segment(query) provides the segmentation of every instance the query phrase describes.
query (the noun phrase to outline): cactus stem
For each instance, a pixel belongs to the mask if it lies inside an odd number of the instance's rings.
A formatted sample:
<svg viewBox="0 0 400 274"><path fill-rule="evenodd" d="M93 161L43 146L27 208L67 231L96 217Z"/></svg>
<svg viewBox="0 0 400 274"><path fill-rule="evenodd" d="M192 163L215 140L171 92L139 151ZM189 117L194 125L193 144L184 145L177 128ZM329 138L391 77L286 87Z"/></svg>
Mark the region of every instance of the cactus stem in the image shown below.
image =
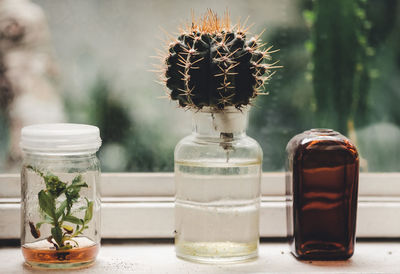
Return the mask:
<svg viewBox="0 0 400 274"><path fill-rule="evenodd" d="M179 102L179 106L185 109L194 108L198 110L206 106L210 107L216 111L220 111L229 106L239 109L248 104L258 93L269 77L262 78L263 74L270 75L269 69L281 67L276 64L264 64L263 59L270 60L271 47L265 50L260 38L263 34L264 30L254 38L246 39L246 33L251 26L247 26L247 19L242 25L239 21L233 28L229 22L229 13L220 18L209 9L204 16L196 19L192 13L192 22L181 28L177 38L170 43L163 64L165 85L171 90L170 97Z"/></svg>

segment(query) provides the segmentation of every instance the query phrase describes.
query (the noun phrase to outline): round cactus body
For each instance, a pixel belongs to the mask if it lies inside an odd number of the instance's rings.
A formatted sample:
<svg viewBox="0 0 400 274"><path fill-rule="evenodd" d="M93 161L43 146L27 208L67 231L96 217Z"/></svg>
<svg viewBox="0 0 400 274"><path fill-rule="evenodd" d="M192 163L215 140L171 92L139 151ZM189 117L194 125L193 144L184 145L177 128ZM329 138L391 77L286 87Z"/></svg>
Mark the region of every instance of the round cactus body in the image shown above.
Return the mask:
<svg viewBox="0 0 400 274"><path fill-rule="evenodd" d="M169 45L169 51L165 61L166 68L164 72L166 86L170 91L169 95L172 100L178 101L181 107L199 109L206 107L222 110L226 107L233 106L239 109L244 106L250 104L252 99L258 95L266 80L273 74L269 70L277 67L272 64L268 64L264 61L270 59L271 47L263 50L257 37L247 39L245 28L238 26L230 28L229 15L221 20L210 10L204 17L198 20L193 19L191 26Z"/></svg>

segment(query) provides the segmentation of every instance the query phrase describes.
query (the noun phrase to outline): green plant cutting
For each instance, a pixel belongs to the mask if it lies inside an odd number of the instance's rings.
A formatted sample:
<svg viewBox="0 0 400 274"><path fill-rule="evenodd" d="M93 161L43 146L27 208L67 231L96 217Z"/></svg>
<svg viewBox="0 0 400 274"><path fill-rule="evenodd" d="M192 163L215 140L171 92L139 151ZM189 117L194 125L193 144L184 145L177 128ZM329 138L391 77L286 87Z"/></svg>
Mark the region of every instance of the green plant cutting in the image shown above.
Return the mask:
<svg viewBox="0 0 400 274"><path fill-rule="evenodd" d="M47 239L48 242L52 243L57 250L67 250L75 247L70 243L74 243L77 247L80 245L73 239L83 233L84 230L88 228L88 224L93 216L93 201L89 201L86 197L86 206L81 207L77 210L72 211L73 205L79 201L81 188L88 188L87 183L83 181L82 175L78 175L69 183L61 181L59 177L49 172L45 173L34 167L28 166L27 168L33 171L44 179L45 188L38 193L39 206L42 213L43 219L37 223L29 222L31 233L34 238L40 238L40 227L44 224L51 225L51 234ZM79 212L85 211L83 220L73 215ZM57 200L63 196L66 198L57 206ZM69 224L75 225L75 228Z"/></svg>

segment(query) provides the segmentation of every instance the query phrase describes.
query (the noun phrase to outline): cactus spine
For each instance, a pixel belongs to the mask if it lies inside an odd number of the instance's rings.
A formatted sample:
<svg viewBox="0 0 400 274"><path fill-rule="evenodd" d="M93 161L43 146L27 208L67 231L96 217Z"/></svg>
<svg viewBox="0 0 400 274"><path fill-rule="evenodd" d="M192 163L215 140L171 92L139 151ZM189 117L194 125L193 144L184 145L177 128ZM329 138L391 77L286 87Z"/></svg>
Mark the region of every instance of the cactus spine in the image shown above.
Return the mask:
<svg viewBox="0 0 400 274"><path fill-rule="evenodd" d="M228 13L221 19L216 14L209 10L202 18L198 19L193 18L191 25L181 32L178 38L169 45L168 55L165 60L164 80L169 91L170 100L175 100L179 102L179 106L190 109L201 109L206 106L216 110L223 110L227 107L233 106L239 109L249 104L261 92L266 81L272 76L271 69L276 68L275 63L268 64L264 61L271 59L270 54L274 52L271 48L263 49L264 45L260 43L259 37L253 37L247 40L246 33L247 29L239 24L231 26Z"/></svg>

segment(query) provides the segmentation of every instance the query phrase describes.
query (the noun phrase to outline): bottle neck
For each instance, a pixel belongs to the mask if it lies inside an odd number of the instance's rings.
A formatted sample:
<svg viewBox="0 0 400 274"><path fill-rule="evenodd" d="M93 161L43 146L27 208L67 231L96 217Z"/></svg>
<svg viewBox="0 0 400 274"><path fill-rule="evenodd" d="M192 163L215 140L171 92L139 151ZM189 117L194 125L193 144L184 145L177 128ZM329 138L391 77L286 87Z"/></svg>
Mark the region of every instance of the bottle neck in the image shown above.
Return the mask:
<svg viewBox="0 0 400 274"><path fill-rule="evenodd" d="M311 135L320 136L335 136L339 135L339 133L331 129L325 128L314 128L307 131L306 132Z"/></svg>
<svg viewBox="0 0 400 274"><path fill-rule="evenodd" d="M192 133L198 137L219 138L228 138L232 139L239 138L246 135L247 120L248 114L247 116L248 110L247 109L239 110L233 107L229 107L223 111L217 110L213 110L209 108L204 108L201 110L193 113L192 126Z"/></svg>

